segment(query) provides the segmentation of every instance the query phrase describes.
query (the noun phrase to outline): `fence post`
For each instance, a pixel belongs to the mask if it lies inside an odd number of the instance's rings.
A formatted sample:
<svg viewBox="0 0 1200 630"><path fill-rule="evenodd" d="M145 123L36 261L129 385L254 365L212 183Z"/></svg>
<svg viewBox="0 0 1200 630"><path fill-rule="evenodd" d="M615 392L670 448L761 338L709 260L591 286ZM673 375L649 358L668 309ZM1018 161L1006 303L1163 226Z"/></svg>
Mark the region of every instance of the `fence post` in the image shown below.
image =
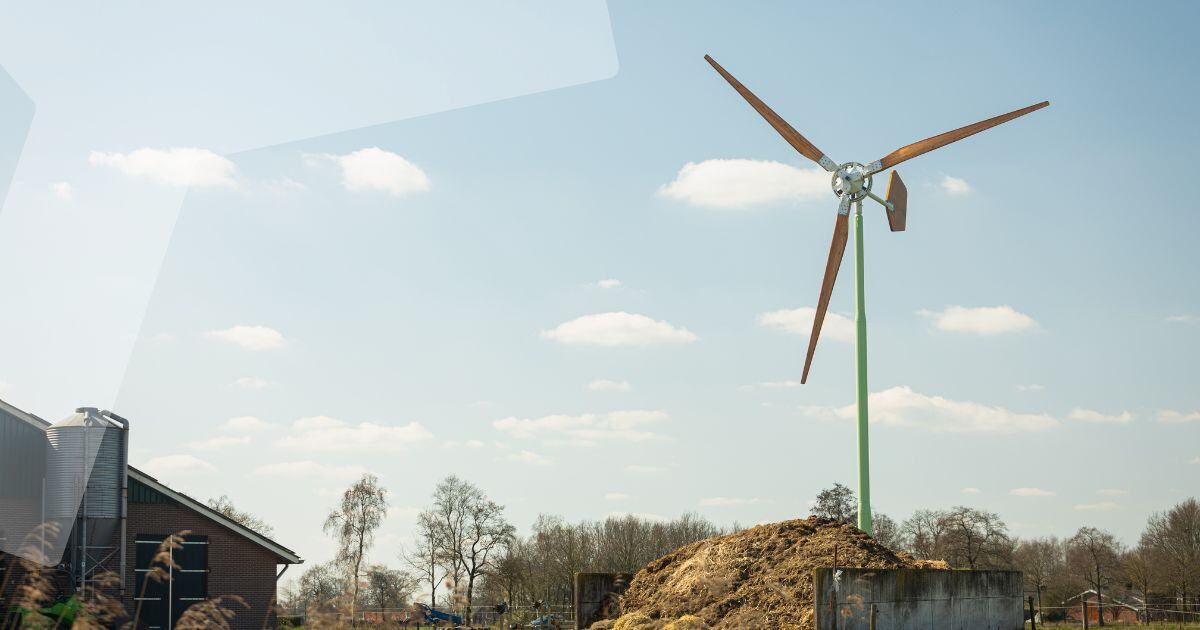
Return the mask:
<svg viewBox="0 0 1200 630"><path fill-rule="evenodd" d="M1029 613L1029 617L1031 625L1031 630L1037 630L1034 604L1033 597L1029 595L1028 599Z"/></svg>
<svg viewBox="0 0 1200 630"><path fill-rule="evenodd" d="M1083 626L1085 630L1089 629L1088 610L1087 601L1085 596L1081 596L1081 606L1083 621Z"/></svg>
<svg viewBox="0 0 1200 630"><path fill-rule="evenodd" d="M869 630L876 630L876 623L878 612L877 606L873 602L870 609Z"/></svg>

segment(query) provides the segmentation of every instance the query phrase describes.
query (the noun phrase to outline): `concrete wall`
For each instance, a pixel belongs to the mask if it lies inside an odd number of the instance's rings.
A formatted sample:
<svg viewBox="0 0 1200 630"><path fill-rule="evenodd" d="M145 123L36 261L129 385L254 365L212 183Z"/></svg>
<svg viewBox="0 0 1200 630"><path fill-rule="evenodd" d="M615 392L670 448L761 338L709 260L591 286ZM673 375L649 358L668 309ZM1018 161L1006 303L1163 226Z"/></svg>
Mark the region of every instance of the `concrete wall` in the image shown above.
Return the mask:
<svg viewBox="0 0 1200 630"><path fill-rule="evenodd" d="M1023 585L1022 574L1017 571L987 571L908 569L839 569L841 575L835 579L834 570L824 568L815 570L815 609L817 630L1019 630L1025 628L1022 605ZM870 625L873 606L875 611L875 626Z"/></svg>
<svg viewBox="0 0 1200 630"><path fill-rule="evenodd" d="M620 612L618 598L627 588L634 575L627 573L576 573L574 577L574 603L575 627L579 630L585 630L597 621L616 618Z"/></svg>

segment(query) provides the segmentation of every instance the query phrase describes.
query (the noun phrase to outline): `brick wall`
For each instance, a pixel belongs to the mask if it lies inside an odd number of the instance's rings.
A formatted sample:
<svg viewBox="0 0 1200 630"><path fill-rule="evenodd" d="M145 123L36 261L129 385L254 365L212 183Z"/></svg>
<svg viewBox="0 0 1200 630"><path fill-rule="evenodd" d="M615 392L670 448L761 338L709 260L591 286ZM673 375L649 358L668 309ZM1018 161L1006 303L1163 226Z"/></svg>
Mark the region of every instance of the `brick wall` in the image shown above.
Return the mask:
<svg viewBox="0 0 1200 630"><path fill-rule="evenodd" d="M240 630L274 628L276 624L275 610L277 559L273 554L221 525L191 510L174 503L149 504L128 503L127 544L126 604L129 610L134 611L135 584L134 563L135 538L139 534L170 534L190 529L191 534L209 536L208 563L208 594L210 598L236 595L244 599L249 609L227 601L228 607L238 612L230 627Z"/></svg>

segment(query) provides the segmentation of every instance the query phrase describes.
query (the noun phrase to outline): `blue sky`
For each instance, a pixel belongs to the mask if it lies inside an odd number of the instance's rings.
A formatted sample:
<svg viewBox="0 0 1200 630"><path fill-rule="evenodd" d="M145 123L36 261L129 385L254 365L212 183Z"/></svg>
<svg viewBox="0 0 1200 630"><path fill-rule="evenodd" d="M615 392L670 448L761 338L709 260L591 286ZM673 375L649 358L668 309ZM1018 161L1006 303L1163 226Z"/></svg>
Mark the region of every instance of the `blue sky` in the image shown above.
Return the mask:
<svg viewBox="0 0 1200 630"><path fill-rule="evenodd" d="M998 511L1017 535L1068 534L1084 523L1105 527L1133 543L1148 514L1192 494L1200 475L1200 418L1193 353L1200 340L1200 296L1192 237L1200 224L1176 167L1193 161L1196 50L1185 31L1198 9L1182 3L1154 13L1119 3L866 7L850 41L828 27L841 16L818 4L583 3L551 14L534 5L471 20L462 6L396 5L383 17L297 10L295 30L237 35L251 18L226 8L195 24L173 19L176 44L146 35L172 16L139 14L118 51L157 46L186 60L167 72L131 51L76 63L53 45L96 46L99 39L38 35L87 27L32 14L17 41L0 36L0 62L38 108L0 218L5 296L37 307L0 314L0 396L52 419L83 403L110 405L135 422L132 461L196 497L224 494L276 524L279 539L315 561L331 554L318 526L336 491L364 469L376 472L393 492L394 511L377 557L391 563L434 483L452 471L483 486L523 528L541 511L578 519L622 512L667 516L694 509L721 523L753 523L802 515L820 487L854 480L853 349L836 317L826 330L808 386L796 387L806 342L804 312L816 299L836 205L825 175L787 146L701 59L709 52L833 159L869 162L909 142L1042 100L1052 107L901 165L910 190L908 232L891 234L879 206L865 207L875 508L900 519L919 508L967 504ZM205 59L200 31L216 26L238 44ZM830 310L853 317L849 260ZM61 77L99 72L166 80L73 83ZM258 82L263 57L283 64L293 81ZM342 62L304 53L314 31ZM416 38L385 38L391 26Z"/></svg>

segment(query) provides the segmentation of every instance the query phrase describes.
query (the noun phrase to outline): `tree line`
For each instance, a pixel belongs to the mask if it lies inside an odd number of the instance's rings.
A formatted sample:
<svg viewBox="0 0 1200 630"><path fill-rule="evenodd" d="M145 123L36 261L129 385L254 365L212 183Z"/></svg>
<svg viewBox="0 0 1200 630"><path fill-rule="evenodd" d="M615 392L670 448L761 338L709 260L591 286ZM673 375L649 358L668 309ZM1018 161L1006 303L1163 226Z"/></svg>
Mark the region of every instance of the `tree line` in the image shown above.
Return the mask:
<svg viewBox="0 0 1200 630"><path fill-rule="evenodd" d="M1084 592L1093 590L1101 621L1107 609L1111 622L1125 603L1136 610L1145 621L1162 618L1188 620L1200 619L1200 502L1191 497L1165 511L1152 514L1136 544L1128 547L1109 531L1086 525L1067 538L1052 536L1021 539L1010 534L1004 521L995 513L964 506L935 510L921 509L899 524L882 512L874 515L875 537L889 547L906 551L918 559L946 561L952 568L1022 570L1029 593L1034 595L1046 619L1061 618ZM815 515L855 523L858 506L853 491L840 484L819 493L812 510Z"/></svg>
<svg viewBox="0 0 1200 630"><path fill-rule="evenodd" d="M353 611L407 606L414 592L426 592L428 606L463 610L477 604L527 606L535 602L569 604L575 572L634 573L649 562L690 543L738 530L738 525L725 529L694 513L668 520L626 515L570 523L558 516L540 515L527 535L521 536L504 515L504 508L472 483L451 475L436 485L429 504L416 518L415 542L399 556L397 569L367 559L387 510L387 493L370 474L350 487L326 519L325 530L338 541L338 554L329 562L312 566L281 594L281 604L290 609ZM900 522L880 512L874 515L874 537L885 545L924 560L942 560L954 569L1017 569L1023 571L1029 593L1035 596L1046 620L1058 617L1085 591L1095 591L1102 613L1115 618L1114 602L1124 602L1146 611L1171 611L1177 615L1200 613L1200 502L1191 498L1150 517L1138 543L1129 547L1105 530L1085 525L1068 537L1017 538L996 513L965 506L917 510ZM818 493L811 514L853 524L858 513L854 492L839 483Z"/></svg>

